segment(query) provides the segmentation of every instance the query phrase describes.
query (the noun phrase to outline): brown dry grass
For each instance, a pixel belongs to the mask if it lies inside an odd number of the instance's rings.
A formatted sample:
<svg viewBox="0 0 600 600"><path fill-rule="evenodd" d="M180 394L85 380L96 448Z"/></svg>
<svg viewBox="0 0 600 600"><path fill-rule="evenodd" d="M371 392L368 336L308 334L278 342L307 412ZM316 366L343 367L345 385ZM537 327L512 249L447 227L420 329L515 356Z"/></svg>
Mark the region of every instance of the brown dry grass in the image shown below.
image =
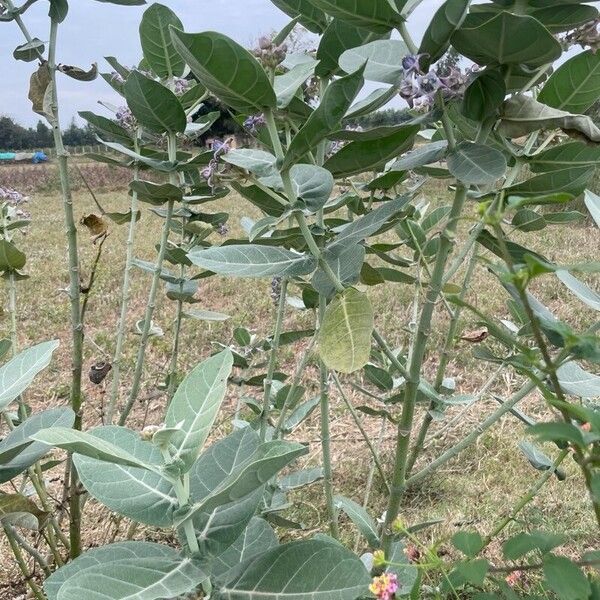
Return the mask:
<svg viewBox="0 0 600 600"><path fill-rule="evenodd" d="M530 486L537 475L518 451L517 442L523 435L523 426L512 417L507 417L465 452L407 495L402 516L409 525L432 519L444 519L442 524L423 533L424 542L451 536L459 527L470 526L485 534ZM65 245L59 195L36 193L31 200L32 226L20 244L27 253L30 279L19 284L19 342L22 346L57 337L62 343L51 366L34 384L25 398L35 411L67 403L69 381L69 310L66 296ZM180 370L186 371L211 352L213 341L230 343L234 327L242 325L262 336L269 333L273 312L268 281L233 280L216 277L201 282L199 308L229 313L233 317L225 323L211 325L189 320L184 321ZM567 466L567 482L550 481L507 532L531 528L546 528L567 533L572 541L566 549L571 555L599 545L600 539L590 513L588 499L574 463ZM119 306L126 227L113 226L102 258L97 283L90 299L86 332L85 365L109 358L113 352L115 324ZM336 492L362 502L369 465L369 453L339 398L333 393L332 438ZM155 320L165 331L165 338L154 338L149 346L144 379L145 385L129 425L135 428L161 422L165 397L156 391L156 384L162 381L170 351L174 304L161 296ZM521 236L529 245L556 262L568 263L594 259L600 254L599 230L590 226L576 226L563 230L555 228ZM377 324L396 346L407 346L405 327L410 319L411 288L395 284L371 289L370 294L376 308ZM578 328L588 325L594 316L551 277L536 282L535 291L552 310ZM280 532L283 537L306 535L325 528L322 489L316 484L294 495L295 504L287 516L302 522L306 528L304 532ZM107 511L91 500L85 506L84 544L90 546L127 536L128 523L111 521ZM432 443L416 467L423 465L472 430L497 404L487 398L472 406L452 428ZM459 347L449 368L461 394L476 391L489 376L491 367L472 358L469 347ZM508 317L504 292L484 267L479 267L469 300L498 317ZM144 208L136 245L136 257L152 261L161 221ZM107 391L85 380L85 428L100 424ZM210 209L231 212L232 237L241 233L239 218L258 214L237 196L229 196ZM135 270L129 326L143 316L150 275ZM424 370L427 377L433 375L447 322L445 313L438 309L432 329L432 341ZM315 465L319 462L319 421L314 415L295 436L311 443L311 454L302 462ZM0 582L19 581L7 547L0 544ZM505 397L519 388L520 378L509 371L496 381L491 391ZM221 413L216 435L227 432L239 391L232 389ZM100 200L107 210L126 210L129 202L125 191L100 194ZM86 232L80 231L82 273L86 279L95 250ZM134 364L137 338L130 333L126 348L126 366L121 397L126 397L128 379ZM383 487L377 477L368 505L372 515L380 516L384 508ZM394 432L388 427L381 450L385 468L392 468ZM95 209L88 195L80 191L74 195L77 219ZM310 324L310 316L289 309L285 329L303 328ZM533 394L520 408L533 416L542 416L547 412L540 398ZM304 345L283 350L280 367L290 372ZM445 188L431 185L424 193L434 204L449 201ZM354 545L355 531L346 519L341 519L344 540ZM376 438L381 423L367 416L363 425ZM310 392L315 390L316 372L313 364L308 370L305 383ZM346 386L350 399L356 406L369 402ZM492 559L499 556L500 542L495 542L487 552ZM14 599L25 588L20 584L3 597ZM134 535L155 538L163 534L145 530ZM472 328L472 319L465 314L461 327ZM0 335L9 332L6 318L0 324ZM598 279L588 278L592 286L600 288ZM56 491L61 481L55 481L50 487ZM462 227L463 235L470 223L466 220ZM448 412L452 417L460 408Z"/></svg>

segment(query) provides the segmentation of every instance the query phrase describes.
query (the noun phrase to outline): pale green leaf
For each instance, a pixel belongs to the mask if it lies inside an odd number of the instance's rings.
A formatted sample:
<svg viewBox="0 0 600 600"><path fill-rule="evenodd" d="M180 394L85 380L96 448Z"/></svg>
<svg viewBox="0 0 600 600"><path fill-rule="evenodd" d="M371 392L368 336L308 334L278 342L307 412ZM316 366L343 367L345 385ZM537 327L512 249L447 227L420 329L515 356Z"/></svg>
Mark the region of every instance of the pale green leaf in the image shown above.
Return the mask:
<svg viewBox="0 0 600 600"><path fill-rule="evenodd" d="M319 353L325 364L331 369L345 373L351 373L361 368L368 362L371 348L371 337L374 325L374 318L373 309L367 295L353 288L349 288L335 297L326 310L318 336Z"/></svg>

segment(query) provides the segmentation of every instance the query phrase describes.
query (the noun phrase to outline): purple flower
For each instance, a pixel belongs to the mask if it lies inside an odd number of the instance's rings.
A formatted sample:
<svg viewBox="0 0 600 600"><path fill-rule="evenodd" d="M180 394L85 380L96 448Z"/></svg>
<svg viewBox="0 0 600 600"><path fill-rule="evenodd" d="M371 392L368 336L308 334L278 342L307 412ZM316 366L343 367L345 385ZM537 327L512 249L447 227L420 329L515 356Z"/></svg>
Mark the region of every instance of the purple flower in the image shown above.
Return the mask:
<svg viewBox="0 0 600 600"><path fill-rule="evenodd" d="M5 187L0 186L0 199L4 201L8 204L15 207L27 202L29 198L18 191L11 188Z"/></svg>
<svg viewBox="0 0 600 600"><path fill-rule="evenodd" d="M186 92L190 89L191 83L189 80L182 78L174 78L174 93L179 96L183 95Z"/></svg>
<svg viewBox="0 0 600 600"><path fill-rule="evenodd" d="M137 122L130 109L126 106L121 106L115 116L119 124L126 129L134 130L137 126Z"/></svg>
<svg viewBox="0 0 600 600"><path fill-rule="evenodd" d="M402 59L402 66L404 70L405 75L415 72L416 73L423 73L420 65L420 61L424 54L418 54L416 55L408 55Z"/></svg>
<svg viewBox="0 0 600 600"><path fill-rule="evenodd" d="M243 126L251 132L251 133L256 134L258 131L258 129L266 124L266 121L263 113L256 115L251 115L244 121Z"/></svg>
<svg viewBox="0 0 600 600"><path fill-rule="evenodd" d="M112 70L111 75L111 82L121 85L125 83L125 81L123 77L117 72Z"/></svg>

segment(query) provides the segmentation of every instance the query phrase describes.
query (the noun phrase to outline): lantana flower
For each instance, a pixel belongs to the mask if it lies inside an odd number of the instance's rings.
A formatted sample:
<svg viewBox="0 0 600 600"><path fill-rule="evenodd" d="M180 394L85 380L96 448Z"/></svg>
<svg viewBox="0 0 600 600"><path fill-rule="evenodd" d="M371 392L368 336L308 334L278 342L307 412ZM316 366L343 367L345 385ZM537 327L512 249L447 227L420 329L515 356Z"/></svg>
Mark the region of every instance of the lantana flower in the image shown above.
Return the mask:
<svg viewBox="0 0 600 600"><path fill-rule="evenodd" d="M395 593L398 591L399 587L397 575L393 573L386 573L374 578L368 589L380 600L393 600L395 597Z"/></svg>

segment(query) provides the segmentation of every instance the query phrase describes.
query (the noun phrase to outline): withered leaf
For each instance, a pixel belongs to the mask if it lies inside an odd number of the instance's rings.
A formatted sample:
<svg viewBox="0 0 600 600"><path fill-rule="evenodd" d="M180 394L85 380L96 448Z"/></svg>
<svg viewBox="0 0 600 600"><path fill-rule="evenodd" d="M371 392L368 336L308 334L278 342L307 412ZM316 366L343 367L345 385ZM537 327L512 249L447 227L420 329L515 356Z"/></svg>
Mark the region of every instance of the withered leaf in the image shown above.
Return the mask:
<svg viewBox="0 0 600 600"><path fill-rule="evenodd" d="M38 68L32 75L30 79L30 85L28 97L32 104L34 112L46 117L50 121L53 117L53 113L51 104L52 98L52 89L53 87L51 79L50 70L47 61L43 61Z"/></svg>
<svg viewBox="0 0 600 600"><path fill-rule="evenodd" d="M59 65L58 70L68 76L79 81L83 81L87 82L95 80L97 78L98 72L97 63L93 63L90 69L87 71L78 67L69 65Z"/></svg>
<svg viewBox="0 0 600 600"><path fill-rule="evenodd" d="M479 343L483 341L488 337L489 333L487 327L483 327L478 329L465 332L460 338L461 340L466 341L470 343Z"/></svg>

